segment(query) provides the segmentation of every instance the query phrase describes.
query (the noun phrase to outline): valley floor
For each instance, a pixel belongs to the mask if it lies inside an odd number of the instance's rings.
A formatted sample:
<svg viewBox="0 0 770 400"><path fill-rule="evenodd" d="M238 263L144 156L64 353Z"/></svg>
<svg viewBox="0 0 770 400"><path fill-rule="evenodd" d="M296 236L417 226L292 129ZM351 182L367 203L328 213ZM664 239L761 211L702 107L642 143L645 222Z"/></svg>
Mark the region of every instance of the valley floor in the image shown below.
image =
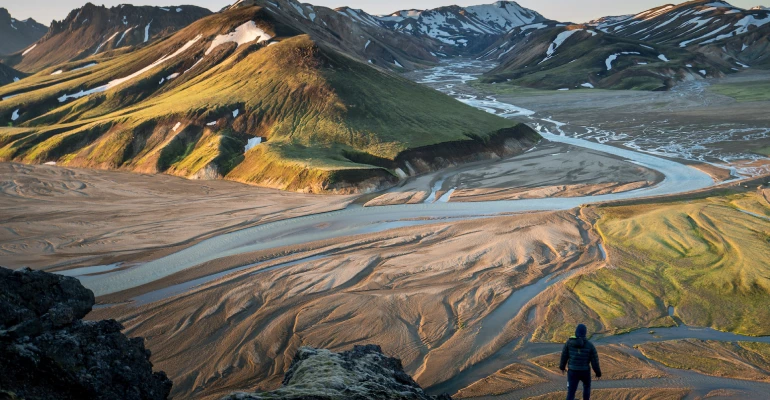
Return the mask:
<svg viewBox="0 0 770 400"><path fill-rule="evenodd" d="M157 258L194 244L205 238L267 222L344 208L354 198L349 196L314 196L261 188L224 181L194 181L166 175L152 175L123 172L65 168L55 166L0 163L0 208L2 212L0 234L0 251L3 265L15 268L24 266L51 271L58 271L75 267L105 265L107 270Z"/></svg>
<svg viewBox="0 0 770 400"><path fill-rule="evenodd" d="M713 182L763 174L770 161L744 144L768 140L766 115L755 113L764 103L740 103L696 84L667 93L581 91L553 93L474 83L476 62L461 61L419 73L415 78L481 109L532 124L547 139L530 152L510 159L461 166L415 178L386 193L361 198L309 196L267 190L226 182L185 181L178 178L0 163L3 261L11 267L32 266L74 275L97 293L100 305L88 318L118 318L129 336L144 336L156 368L166 371L174 382L174 397L214 399L236 390L276 388L296 349L303 344L343 351L355 344L377 343L387 354L402 359L407 372L432 392L447 391L461 398L558 398L566 383L554 369L554 355L577 322L588 322L605 363L606 379L596 383L597 398L757 398L770 390L767 356L770 340L747 312L770 300L766 255L770 242L770 191L756 178L748 188L736 182L712 190ZM748 366L751 375L739 376L712 368L693 368L710 360L665 355L695 349L714 349L732 365ZM728 296L722 319L709 315L709 296ZM718 127L717 120L731 125L711 143L705 140ZM720 259L718 280L701 279L712 275L714 259ZM702 271L685 280L674 268ZM659 252L671 260L666 270L653 256ZM715 110L725 108L731 115L720 119ZM644 196L668 195L668 199L644 200ZM702 169L682 166L682 160Z"/></svg>
<svg viewBox="0 0 770 400"><path fill-rule="evenodd" d="M434 81L429 74L422 72L413 73L414 78L467 102L469 97L475 100L492 100L521 106L537 111L534 118L560 121L553 131L567 133L581 138L680 160L705 169L719 179L727 179L731 175L719 169L731 170L734 175L753 176L770 172L770 115L766 111L770 105L770 98L765 94L770 71L752 69L720 79L701 80L682 83L667 92L624 91L584 89L565 91L548 91L529 89L503 84L482 84L475 81L475 77L488 66L479 61L463 61L460 68L454 68L455 79ZM523 121L531 120L531 115L511 115L515 119Z"/></svg>

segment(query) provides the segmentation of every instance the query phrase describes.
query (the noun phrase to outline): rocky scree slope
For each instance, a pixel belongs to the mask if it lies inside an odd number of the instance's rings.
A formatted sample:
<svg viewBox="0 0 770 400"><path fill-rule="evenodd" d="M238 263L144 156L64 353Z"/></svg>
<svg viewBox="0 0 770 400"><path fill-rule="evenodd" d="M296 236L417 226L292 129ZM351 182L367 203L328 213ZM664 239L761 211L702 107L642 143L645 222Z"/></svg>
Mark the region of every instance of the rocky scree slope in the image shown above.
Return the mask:
<svg viewBox="0 0 770 400"><path fill-rule="evenodd" d="M126 49L151 43L176 31L203 17L210 15L210 11L204 8L189 5L164 7L136 6L124 4L109 8L87 3L82 7L71 11L63 21L52 21L50 30L32 46L6 59L5 63L21 71L32 73L48 67L72 61L76 61L100 55L116 49Z"/></svg>
<svg viewBox="0 0 770 400"><path fill-rule="evenodd" d="M515 29L485 52L481 59L498 61L499 65L486 73L482 80L486 82L510 82L517 85L545 89L589 89L593 88L616 89L665 90L682 81L724 76L730 70L730 66L716 63L702 54L681 48L629 39L607 34L586 25L534 24Z"/></svg>
<svg viewBox="0 0 770 400"><path fill-rule="evenodd" d="M83 287L77 279L26 269L15 271L0 267L0 397L14 399L71 400L96 399L166 399L173 385L163 372L153 372L149 350L145 349L142 338L127 338L121 333L122 327L116 320L88 321L82 320L91 310L95 302L91 291Z"/></svg>
<svg viewBox="0 0 770 400"><path fill-rule="evenodd" d="M378 68L305 33L290 16L276 17L280 10L248 5L235 7L197 21L168 38L132 52L96 62L86 60L50 67L26 79L0 87L0 159L31 163L54 162L70 166L170 174L192 178L224 178L278 189L311 192L351 193L385 188L411 175L467 161L508 156L521 153L540 139L532 129L465 105L449 97Z"/></svg>
<svg viewBox="0 0 770 400"><path fill-rule="evenodd" d="M41 24L30 18L25 20L19 20L11 16L7 9L0 7L0 55L4 55L11 54L24 49L31 45L45 35L48 30L46 26Z"/></svg>
<svg viewBox="0 0 770 400"><path fill-rule="evenodd" d="M272 392L252 393L237 393L224 397L223 400L252 400L271 399L294 400L334 400L338 399L375 400L401 399L406 400L452 400L449 395L430 396L404 371L400 360L385 356L378 345L355 346L351 351L335 353L328 350L303 347L297 351L288 370L285 374L282 387Z"/></svg>

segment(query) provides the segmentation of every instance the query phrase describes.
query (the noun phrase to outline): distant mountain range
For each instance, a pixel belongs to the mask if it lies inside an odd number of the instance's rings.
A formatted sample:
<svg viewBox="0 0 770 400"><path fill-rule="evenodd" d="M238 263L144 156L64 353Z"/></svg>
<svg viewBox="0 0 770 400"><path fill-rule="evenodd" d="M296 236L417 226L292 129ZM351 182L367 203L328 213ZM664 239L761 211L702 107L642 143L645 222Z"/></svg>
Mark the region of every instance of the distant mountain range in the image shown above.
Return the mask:
<svg viewBox="0 0 770 400"><path fill-rule="evenodd" d="M546 21L545 17L534 11L521 7L518 3L511 1L499 1L493 4L466 7L452 6L442 7L429 10L405 10L396 12L388 16L375 17L389 29L419 37L429 37L440 41L446 45L459 48L465 53L472 53L487 46L512 29L522 26Z"/></svg>
<svg viewBox="0 0 770 400"><path fill-rule="evenodd" d="M767 66L770 61L768 35L770 27L770 10L766 7L757 7L747 10L735 7L726 2L702 1L692 1L681 4L657 7L632 16L620 17L610 21L596 21L593 25L599 30L615 35L637 40L683 48L708 55L715 62L721 60L734 67L736 61L744 65Z"/></svg>
<svg viewBox="0 0 770 400"><path fill-rule="evenodd" d="M708 76L721 76L730 69L713 62L701 54L677 48L634 40L607 34L584 25L557 26L552 27L526 26L513 31L483 56L487 59L500 61L499 65L486 74L484 80L491 82L511 81L518 85L546 89L557 89L568 90L592 88L652 90L668 89L683 80L699 79Z"/></svg>
<svg viewBox="0 0 770 400"><path fill-rule="evenodd" d="M770 27L770 12L763 9L742 10L723 2L692 1L685 3L658 7L635 15L606 17L581 25L567 25L553 22L532 24L516 28L483 52L480 58L499 62L499 65L486 74L485 80L491 82L509 81L519 85L547 89L576 89L587 88L665 90L682 81L722 76L752 66L767 66L770 58L768 35Z"/></svg>
<svg viewBox="0 0 770 400"><path fill-rule="evenodd" d="M20 20L13 18L5 8L0 8L0 55L11 54L21 50L34 43L46 34L48 28L32 19Z"/></svg>

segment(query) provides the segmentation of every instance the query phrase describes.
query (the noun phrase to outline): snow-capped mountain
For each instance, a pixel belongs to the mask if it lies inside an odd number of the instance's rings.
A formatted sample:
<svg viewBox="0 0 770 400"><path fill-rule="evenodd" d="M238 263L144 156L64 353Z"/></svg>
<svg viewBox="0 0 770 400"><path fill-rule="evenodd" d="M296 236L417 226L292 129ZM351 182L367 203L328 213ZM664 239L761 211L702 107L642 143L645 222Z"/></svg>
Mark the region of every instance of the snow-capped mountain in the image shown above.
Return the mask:
<svg viewBox="0 0 770 400"><path fill-rule="evenodd" d="M657 43L677 46L682 48L698 45L706 45L744 34L770 23L770 10L757 8L746 10L722 1L710 1L704 0L687 2L677 5L667 5L651 9L626 18L610 17L592 22L597 30L620 36Z"/></svg>
<svg viewBox="0 0 770 400"><path fill-rule="evenodd" d="M8 60L9 64L24 72L35 72L43 68L69 61L79 60L114 49L147 44L178 30L203 17L212 14L208 9L194 6L176 6L162 7L136 6L124 4L109 8L88 3L82 7L71 11L65 19L60 21L53 21L47 33L38 41Z"/></svg>
<svg viewBox="0 0 770 400"><path fill-rule="evenodd" d="M544 17L535 11L524 8L514 1L499 1L493 4L464 7L454 6L441 7L429 10L406 10L398 11L386 16L381 16L377 18L392 30L418 36L430 37L440 41L447 45L470 51L480 46L484 47L512 29L517 27L545 21Z"/></svg>
<svg viewBox="0 0 770 400"><path fill-rule="evenodd" d="M515 28L479 58L500 62L498 66L485 74L483 80L489 82L510 81L518 85L546 89L561 89L565 90L598 88L615 89L665 90L684 80L702 79L708 77L720 77L731 68L714 62L704 55L685 49L624 38L601 32L588 25L572 25L539 23Z"/></svg>
<svg viewBox="0 0 770 400"><path fill-rule="evenodd" d="M241 0L229 8L235 8L255 5L262 6L277 19L284 23L308 34L314 38L330 44L350 55L370 64L393 70L411 69L423 65L431 65L437 61L436 52L442 44L434 39L426 40L409 35L390 31L377 19L364 11L345 7L334 9L302 3L295 0Z"/></svg>
<svg viewBox="0 0 770 400"><path fill-rule="evenodd" d="M36 41L46 34L48 28L32 19L20 20L13 18L5 8L0 8L0 55L13 53L23 49Z"/></svg>

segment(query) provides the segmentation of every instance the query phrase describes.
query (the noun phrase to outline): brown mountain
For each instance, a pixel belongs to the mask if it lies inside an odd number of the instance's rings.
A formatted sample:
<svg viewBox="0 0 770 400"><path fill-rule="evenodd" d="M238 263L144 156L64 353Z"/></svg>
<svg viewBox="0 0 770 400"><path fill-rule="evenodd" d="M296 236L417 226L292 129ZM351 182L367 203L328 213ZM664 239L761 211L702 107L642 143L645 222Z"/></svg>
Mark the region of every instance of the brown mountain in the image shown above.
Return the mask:
<svg viewBox="0 0 770 400"><path fill-rule="evenodd" d="M178 30L201 18L211 14L207 9L193 6L154 7L146 6L134 6L127 4L109 8L88 3L84 6L71 12L64 20L52 22L50 29L38 42L24 51L7 58L6 63L21 71L28 72L36 72L47 67L71 61L75 61L116 49L143 46Z"/></svg>

